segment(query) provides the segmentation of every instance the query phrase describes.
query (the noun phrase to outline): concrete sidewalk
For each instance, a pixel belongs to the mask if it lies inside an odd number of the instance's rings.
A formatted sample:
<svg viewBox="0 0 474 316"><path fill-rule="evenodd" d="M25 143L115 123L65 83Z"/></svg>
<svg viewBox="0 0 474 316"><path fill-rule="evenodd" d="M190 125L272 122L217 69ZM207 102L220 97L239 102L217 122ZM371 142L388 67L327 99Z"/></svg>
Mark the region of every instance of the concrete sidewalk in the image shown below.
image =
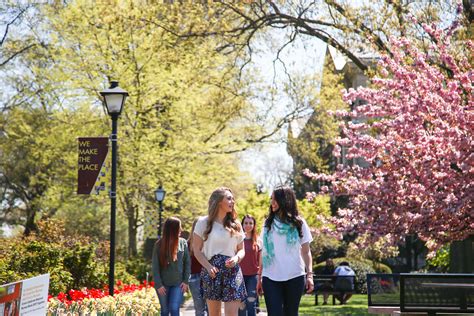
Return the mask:
<svg viewBox="0 0 474 316"><path fill-rule="evenodd" d="M195 314L193 302L192 298L189 298L184 304L182 308L180 310L180 315L185 316L194 316ZM256 315L260 316L267 316L266 310L262 309L261 308L261 312ZM222 304L222 310L221 315L225 316L224 311L224 304Z"/></svg>

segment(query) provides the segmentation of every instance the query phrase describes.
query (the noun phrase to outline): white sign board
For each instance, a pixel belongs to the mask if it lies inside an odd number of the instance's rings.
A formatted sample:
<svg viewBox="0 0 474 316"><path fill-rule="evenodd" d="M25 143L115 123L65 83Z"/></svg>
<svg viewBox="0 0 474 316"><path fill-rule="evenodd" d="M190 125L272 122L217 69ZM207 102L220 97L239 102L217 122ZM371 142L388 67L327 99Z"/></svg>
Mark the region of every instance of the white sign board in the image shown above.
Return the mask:
<svg viewBox="0 0 474 316"><path fill-rule="evenodd" d="M33 315L37 316L46 315L49 283L49 274L45 274L39 276L13 283L0 286L0 316L22 316Z"/></svg>

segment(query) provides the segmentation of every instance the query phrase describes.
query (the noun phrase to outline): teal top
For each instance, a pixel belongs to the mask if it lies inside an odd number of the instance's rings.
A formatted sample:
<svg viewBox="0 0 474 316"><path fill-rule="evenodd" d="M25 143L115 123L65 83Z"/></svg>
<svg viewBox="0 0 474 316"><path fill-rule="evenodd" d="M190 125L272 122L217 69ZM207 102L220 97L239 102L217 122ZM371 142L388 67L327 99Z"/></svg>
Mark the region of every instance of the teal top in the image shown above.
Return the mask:
<svg viewBox="0 0 474 316"><path fill-rule="evenodd" d="M188 284L188 280L190 275L191 263L186 240L182 238L179 238L177 257L178 260L170 262L166 268L162 269L159 263L159 252L158 241L154 246L152 260L152 271L155 289L157 289L163 286L175 286L179 285L184 282L184 283Z"/></svg>

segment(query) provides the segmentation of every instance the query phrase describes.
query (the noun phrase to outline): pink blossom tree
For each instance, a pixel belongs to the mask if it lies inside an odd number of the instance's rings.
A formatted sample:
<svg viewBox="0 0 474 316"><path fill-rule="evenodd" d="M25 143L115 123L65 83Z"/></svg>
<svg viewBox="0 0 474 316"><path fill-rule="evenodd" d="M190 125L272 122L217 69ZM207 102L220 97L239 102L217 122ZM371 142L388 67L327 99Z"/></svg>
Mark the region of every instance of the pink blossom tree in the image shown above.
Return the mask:
<svg viewBox="0 0 474 316"><path fill-rule="evenodd" d="M379 65L379 76L373 79L371 88L350 89L343 94L346 101L365 100L350 112L341 112L335 114L346 119L341 125L343 138L338 139L334 154L340 157L342 145L346 148L347 159L358 158L366 162L364 167L357 165L348 166L338 165L334 174L314 174L307 170L305 175L330 182L332 194L348 196L350 201L348 208L338 210L338 216L331 219L337 233L355 232L369 236L363 240L367 244L374 243L382 237L394 246L409 234L418 234L430 250L434 250L451 241L462 240L474 233L474 151L473 141L474 119L473 81L474 75L472 68L473 45L470 41L457 42L454 48L453 29L444 32L426 25L425 30L436 42L427 55L406 39L392 39L393 55L381 58ZM310 198L315 193L307 193Z"/></svg>

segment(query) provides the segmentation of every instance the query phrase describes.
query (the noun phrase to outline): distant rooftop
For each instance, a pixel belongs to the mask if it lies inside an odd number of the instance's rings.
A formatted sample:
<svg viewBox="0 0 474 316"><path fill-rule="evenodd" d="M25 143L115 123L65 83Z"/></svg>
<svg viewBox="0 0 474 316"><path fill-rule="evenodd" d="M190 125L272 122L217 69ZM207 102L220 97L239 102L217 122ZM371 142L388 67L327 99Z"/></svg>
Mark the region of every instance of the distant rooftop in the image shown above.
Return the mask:
<svg viewBox="0 0 474 316"><path fill-rule="evenodd" d="M342 71L347 64L353 64L353 63L350 59L335 48L333 46L327 45L328 48L327 48L333 61L336 71ZM370 63L376 62L380 57L376 53L372 52L362 51L353 55L359 58L363 61L366 61Z"/></svg>

